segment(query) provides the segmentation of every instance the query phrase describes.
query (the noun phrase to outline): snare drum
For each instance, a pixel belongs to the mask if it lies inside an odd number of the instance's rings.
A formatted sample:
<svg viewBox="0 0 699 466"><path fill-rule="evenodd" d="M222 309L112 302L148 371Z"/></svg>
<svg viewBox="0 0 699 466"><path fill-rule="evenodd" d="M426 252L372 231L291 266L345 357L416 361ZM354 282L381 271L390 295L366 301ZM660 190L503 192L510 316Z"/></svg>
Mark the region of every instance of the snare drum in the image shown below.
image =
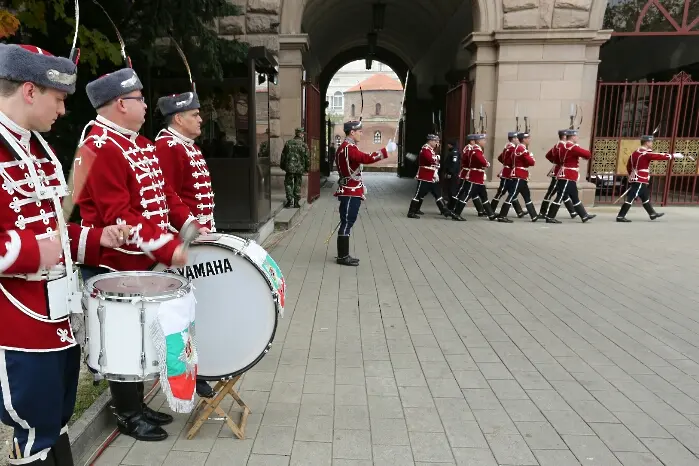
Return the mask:
<svg viewBox="0 0 699 466"><path fill-rule="evenodd" d="M275 334L279 316L283 316L285 282L279 267L263 248L253 241L226 234L212 233L199 238L192 243L188 253L188 265L182 268L169 269L160 264L154 269L168 271L192 280L197 304L195 340L198 358L198 376L206 380L217 380L242 374L261 360L270 348Z"/></svg>
<svg viewBox="0 0 699 466"><path fill-rule="evenodd" d="M161 303L173 300L185 300L192 292L191 283L185 278L167 273L147 271L148 272L114 272L96 276L87 281L83 293L83 304L87 339L85 344L87 364L90 368L102 374L106 379L114 381L144 381L154 379L160 375L158 354L150 334L153 323L157 320L158 310Z"/></svg>

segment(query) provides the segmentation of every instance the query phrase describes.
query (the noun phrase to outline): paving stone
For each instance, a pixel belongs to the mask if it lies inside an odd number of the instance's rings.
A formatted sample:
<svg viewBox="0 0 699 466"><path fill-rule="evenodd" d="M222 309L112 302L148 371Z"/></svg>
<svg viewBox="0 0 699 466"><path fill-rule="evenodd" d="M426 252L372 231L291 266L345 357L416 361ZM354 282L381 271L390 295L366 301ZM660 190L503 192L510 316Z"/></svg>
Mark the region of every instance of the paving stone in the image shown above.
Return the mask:
<svg viewBox="0 0 699 466"><path fill-rule="evenodd" d="M333 420L333 416L319 416L303 415L298 418L298 423L296 427L295 440L299 441L316 442L332 442Z"/></svg>
<svg viewBox="0 0 699 466"><path fill-rule="evenodd" d="M604 443L614 452L647 452L647 450L639 440L630 432L628 428L620 424L590 423L590 426Z"/></svg>
<svg viewBox="0 0 699 466"><path fill-rule="evenodd" d="M454 460L449 444L444 433L424 433L410 432L410 444L412 448L414 461L431 462L449 462Z"/></svg>
<svg viewBox="0 0 699 466"><path fill-rule="evenodd" d="M497 435L487 434L485 436L496 459L500 464L529 465L538 465L537 461L521 435Z"/></svg>
<svg viewBox="0 0 699 466"><path fill-rule="evenodd" d="M356 459L371 459L371 437L369 431L355 430L339 430L335 429L333 439L333 458Z"/></svg>
<svg viewBox="0 0 699 466"><path fill-rule="evenodd" d="M594 436L568 435L563 435L564 440L570 449L576 456L579 461L584 465L612 465L617 466L621 464L614 455L600 439Z"/></svg>
<svg viewBox="0 0 699 466"><path fill-rule="evenodd" d="M290 455L293 443L295 428L291 427L265 426L261 426L258 432L253 448L252 452L256 454L269 455Z"/></svg>
<svg viewBox="0 0 699 466"><path fill-rule="evenodd" d="M490 449L464 448L453 448L453 452L455 457L457 466L497 466L497 463Z"/></svg>
<svg viewBox="0 0 699 466"><path fill-rule="evenodd" d="M525 440L529 447L534 450L540 449L543 450L553 450L558 449L567 450L566 445L551 425L547 422L517 422L516 425L519 432Z"/></svg>
<svg viewBox="0 0 699 466"><path fill-rule="evenodd" d="M534 453L538 461L540 466L578 466L581 464L570 450L534 450Z"/></svg>
<svg viewBox="0 0 699 466"><path fill-rule="evenodd" d="M292 466L330 466L332 462L332 443L305 442L301 441L296 441L294 444L289 464Z"/></svg>
<svg viewBox="0 0 699 466"><path fill-rule="evenodd" d="M377 445L409 445L408 432L405 420L401 419L371 419L371 434L372 444Z"/></svg>
<svg viewBox="0 0 699 466"><path fill-rule="evenodd" d="M375 445L373 447L374 464L378 465L395 466L409 466L413 464L412 449L408 446L384 445Z"/></svg>

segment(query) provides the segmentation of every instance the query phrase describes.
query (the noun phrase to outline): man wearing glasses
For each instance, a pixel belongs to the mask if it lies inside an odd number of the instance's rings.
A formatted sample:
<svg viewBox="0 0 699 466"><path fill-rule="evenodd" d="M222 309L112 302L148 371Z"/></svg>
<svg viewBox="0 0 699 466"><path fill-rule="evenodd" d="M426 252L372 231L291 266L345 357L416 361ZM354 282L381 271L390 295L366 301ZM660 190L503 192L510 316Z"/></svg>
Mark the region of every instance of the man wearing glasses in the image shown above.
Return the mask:
<svg viewBox="0 0 699 466"><path fill-rule="evenodd" d="M146 105L141 92L143 87L133 68L124 68L94 80L87 85L87 94L98 115L95 120L87 124L80 142L74 170L75 204L79 207L84 226L101 227L105 225L125 223L132 226L131 234L122 248L106 250L101 257L99 268L83 267L83 278L87 280L95 275L111 271L147 271L157 262L170 266L184 266L187 262L186 251L179 237L171 233L170 227L180 230L196 220L188 208L165 181L153 143L138 133L145 120ZM144 383L109 382L119 431L140 441L157 441L167 439L167 433L161 426L172 422L172 416L149 409L143 402Z"/></svg>

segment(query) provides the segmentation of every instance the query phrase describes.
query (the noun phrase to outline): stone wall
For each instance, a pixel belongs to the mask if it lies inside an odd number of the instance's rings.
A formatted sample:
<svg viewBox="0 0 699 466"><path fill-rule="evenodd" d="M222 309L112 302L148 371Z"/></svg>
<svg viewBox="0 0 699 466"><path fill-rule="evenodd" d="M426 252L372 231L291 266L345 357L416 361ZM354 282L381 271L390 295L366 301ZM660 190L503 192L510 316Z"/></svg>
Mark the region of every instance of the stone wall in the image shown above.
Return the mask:
<svg viewBox="0 0 699 466"><path fill-rule="evenodd" d="M364 91L363 134L363 140L357 145L363 152L373 152L385 147L389 139L394 138L399 116L402 96L402 91L383 90ZM345 93L343 122L359 118L361 107L361 95L359 91ZM341 123L335 125L334 135L340 135L344 139L343 127ZM374 144L373 139L376 131L381 132L381 142ZM376 115L376 103L381 105L380 114ZM351 105L355 105L355 116L351 114Z"/></svg>
<svg viewBox="0 0 699 466"><path fill-rule="evenodd" d="M247 43L251 46L264 46L277 58L279 51L279 29L282 0L226 0L230 3L239 7L244 15L219 18L217 26L219 35L225 38L234 39ZM273 164L278 164L283 144L281 136L280 108L279 99L279 85L270 85L269 102L270 124L270 149Z"/></svg>
<svg viewBox="0 0 699 466"><path fill-rule="evenodd" d="M572 28L587 28L590 23L590 13L593 0L503 0L503 29L549 29Z"/></svg>

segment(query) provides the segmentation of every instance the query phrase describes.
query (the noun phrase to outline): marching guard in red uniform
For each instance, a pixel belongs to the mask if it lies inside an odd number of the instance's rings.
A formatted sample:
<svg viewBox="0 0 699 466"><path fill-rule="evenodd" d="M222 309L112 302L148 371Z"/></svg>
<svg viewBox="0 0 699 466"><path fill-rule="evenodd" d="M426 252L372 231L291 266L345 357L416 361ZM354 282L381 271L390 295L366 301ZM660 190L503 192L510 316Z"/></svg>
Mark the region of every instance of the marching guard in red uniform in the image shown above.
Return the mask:
<svg viewBox="0 0 699 466"><path fill-rule="evenodd" d="M78 278L72 263L98 264L102 246L117 247L123 244L129 231L128 225L92 229L64 222L61 199L69 194L60 162L40 133L49 132L54 121L65 113L65 97L74 93L77 76L77 54L72 53L73 60L54 56L47 51L33 46L0 44L0 169L3 181L0 193L0 311L2 318L0 330L0 418L3 423L14 428L9 464L56 466L74 466L67 430L74 409L80 368L80 350L69 321L70 313L80 306Z"/></svg>
<svg viewBox="0 0 699 466"><path fill-rule="evenodd" d="M510 207L516 199L517 195L521 194L526 202L524 203L533 223L537 220L538 216L531 199L530 191L528 186L529 168L535 165L535 160L532 153L528 149L531 137L529 131L517 133L517 138L519 142L515 149L505 153L503 157L503 165L512 167L511 176L506 185L508 196L497 218L498 222L513 223L507 217Z"/></svg>
<svg viewBox="0 0 699 466"><path fill-rule="evenodd" d="M408 218L419 219L417 212L419 211L425 196L429 193L433 195L441 214L448 218L454 215L448 208L439 192L439 178L438 173L440 165L440 155L435 152L435 148L439 142L439 136L435 134L428 134L426 143L422 148L418 158L419 167L416 177L418 183L415 195L411 202L407 216Z"/></svg>
<svg viewBox="0 0 699 466"><path fill-rule="evenodd" d="M346 137L336 152L335 161L339 175L339 186L334 194L341 204L339 209L340 219L337 241L337 263L346 266L358 266L360 260L349 255L349 240L352 227L356 221L361 203L365 198L366 190L362 180L362 165L375 163L388 157L388 153L396 151L398 146L390 139L387 146L379 151L368 154L360 151L356 144L361 141L362 133L362 121L350 121L343 124Z"/></svg>
<svg viewBox="0 0 699 466"><path fill-rule="evenodd" d="M566 130L558 130L559 141L549 150L545 156L547 160L553 164L547 176L551 177L551 181L543 200L539 214L539 218L546 218L547 213L552 199L556 192L557 176L561 168L561 160L563 160L566 149ZM572 202L568 196L564 203L572 219L578 215L574 209Z"/></svg>
<svg viewBox="0 0 699 466"><path fill-rule="evenodd" d="M135 71L127 67L100 77L87 85L87 94L98 115L95 120L88 123L83 131L74 170L76 193L75 203L79 206L83 224L97 227L113 223L128 223L134 226L124 248L109 250L102 254L99 269L82 269L85 279L109 271L148 271L158 262L170 266L184 266L187 262L186 251L179 237L171 232L173 227L179 230L196 221L188 208L166 181L153 143L138 133L145 120L146 105L141 91L143 87ZM110 382L118 428L122 433L143 441L157 441L167 439L167 433L161 426L173 421L170 415L154 411L143 403L143 383Z"/></svg>
<svg viewBox="0 0 699 466"><path fill-rule="evenodd" d="M158 98L157 106L166 120L166 127L159 132L155 140L155 154L159 161L166 182L187 206L205 231L215 231L214 212L214 196L208 166L199 148L193 140L201 134L201 126L200 105L197 93L194 88L189 92ZM197 378L196 391L199 396L209 398L215 396L215 392L205 380Z"/></svg>
<svg viewBox="0 0 699 466"><path fill-rule="evenodd" d="M466 144L462 150L459 161L460 169L458 173L459 183L456 194L453 195L449 201L447 206L449 210L454 211L459 202L459 197L465 188L467 191L466 182L469 168L466 162L468 161L468 154L472 147L471 141L467 137ZM465 219L459 219L454 216L454 220L465 221Z"/></svg>
<svg viewBox="0 0 699 466"><path fill-rule="evenodd" d="M489 167L490 163L486 160L482 148L486 140L486 134L475 134L467 136L471 147L469 152L464 154L463 166L468 167L468 171L464 185L466 189L460 192L459 202L454 212L454 220L465 221L461 214L468 200L472 200L476 209L479 213L484 211L490 220L494 220L495 216L487 197L487 191L485 187L485 180L486 176L485 169Z"/></svg>
<svg viewBox="0 0 699 466"><path fill-rule="evenodd" d="M500 180L499 186L491 202L491 210L495 213L500 200L507 192L506 188L507 180L511 178L512 174L512 167L505 164L504 160L507 154L515 149L518 143L517 135L517 131L512 132L508 132L508 141L502 152L498 157L498 160L503 166L498 176ZM517 198L512 201L512 206L514 209L519 219L525 215Z"/></svg>
<svg viewBox="0 0 699 466"><path fill-rule="evenodd" d="M549 209L546 219L546 223L562 223L555 218L560 207L562 200L567 197L573 202L573 207L575 211L580 217L583 223L596 217L587 213L578 195L577 182L579 178L579 158L591 159L591 153L577 144L578 138L578 131L574 129L569 129L565 131L567 139L565 149L559 159L561 166L557 175L556 197Z"/></svg>
<svg viewBox="0 0 699 466"><path fill-rule="evenodd" d="M630 184L627 192L625 201L621 208L616 220L618 222L631 222L631 220L626 219L626 215L637 197L641 199L644 208L652 221L662 216L665 213L657 213L651 204L648 186L650 179L650 173L649 169L651 161L658 161L669 160L673 158L684 158L683 154L679 153L672 154L662 153L657 153L652 151L654 135L645 135L641 137L641 147L632 153L627 162L626 168L629 175L628 179Z"/></svg>

